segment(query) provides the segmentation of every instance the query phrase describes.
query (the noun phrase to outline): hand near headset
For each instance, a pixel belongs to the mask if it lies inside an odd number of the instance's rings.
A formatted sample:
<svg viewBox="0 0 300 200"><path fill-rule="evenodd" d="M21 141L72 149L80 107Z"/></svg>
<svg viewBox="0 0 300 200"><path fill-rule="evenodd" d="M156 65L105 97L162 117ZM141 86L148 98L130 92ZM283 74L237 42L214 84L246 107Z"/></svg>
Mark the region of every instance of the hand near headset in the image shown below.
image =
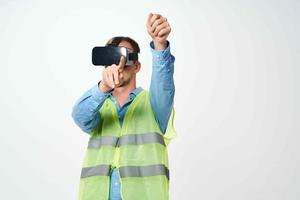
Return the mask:
<svg viewBox="0 0 300 200"><path fill-rule="evenodd" d="M149 34L152 38L154 43L155 49L160 50L162 50L166 48L167 42L167 38L171 31L171 28L166 18L159 14L154 14L150 13L148 17L147 24L147 30Z"/></svg>
<svg viewBox="0 0 300 200"><path fill-rule="evenodd" d="M102 79L99 85L99 89L103 92L108 92L110 91L121 84L123 80L123 72L125 64L125 57L123 56L121 56L120 60L118 65L114 64L113 64L110 66L105 67L102 73L103 78Z"/></svg>

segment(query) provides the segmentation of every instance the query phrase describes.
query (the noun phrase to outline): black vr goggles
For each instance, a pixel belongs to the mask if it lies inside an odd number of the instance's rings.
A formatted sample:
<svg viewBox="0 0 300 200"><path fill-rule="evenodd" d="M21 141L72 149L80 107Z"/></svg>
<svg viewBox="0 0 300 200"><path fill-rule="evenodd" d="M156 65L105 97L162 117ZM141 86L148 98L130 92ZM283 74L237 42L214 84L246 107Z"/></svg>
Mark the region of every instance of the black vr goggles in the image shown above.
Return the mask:
<svg viewBox="0 0 300 200"><path fill-rule="evenodd" d="M109 66L113 64L117 64L118 66L121 56L125 56L126 61L125 65L133 65L134 61L138 60L138 53L133 52L133 50L124 47L111 44L110 44L106 46L104 46L94 47L92 51L92 63L97 66L100 65L105 66Z"/></svg>

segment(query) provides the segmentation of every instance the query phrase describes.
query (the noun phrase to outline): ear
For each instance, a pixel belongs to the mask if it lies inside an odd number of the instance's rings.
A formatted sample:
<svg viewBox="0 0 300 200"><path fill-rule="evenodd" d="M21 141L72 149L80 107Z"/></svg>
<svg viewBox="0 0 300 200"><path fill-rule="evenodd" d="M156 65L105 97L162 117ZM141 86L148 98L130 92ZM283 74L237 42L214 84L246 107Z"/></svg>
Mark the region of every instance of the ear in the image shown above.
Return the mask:
<svg viewBox="0 0 300 200"><path fill-rule="evenodd" d="M141 67L141 63L138 61L137 60L134 64L134 69L135 73L138 73L139 72Z"/></svg>

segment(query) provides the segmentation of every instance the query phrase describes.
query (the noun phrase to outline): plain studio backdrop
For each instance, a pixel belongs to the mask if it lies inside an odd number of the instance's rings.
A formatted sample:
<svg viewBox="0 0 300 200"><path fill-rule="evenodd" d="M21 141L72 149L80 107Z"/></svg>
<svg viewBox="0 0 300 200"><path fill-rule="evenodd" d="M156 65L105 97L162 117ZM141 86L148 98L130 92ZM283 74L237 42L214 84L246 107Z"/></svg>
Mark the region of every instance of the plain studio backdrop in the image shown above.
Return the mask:
<svg viewBox="0 0 300 200"><path fill-rule="evenodd" d="M77 199L79 180L83 158L88 143L88 135L80 130L72 120L71 113L75 101L86 91L102 78L102 67L91 65L91 51L94 46L103 46L110 37L120 35L130 36L140 44L141 50L140 59L143 66L138 74L137 85L149 90L152 58L149 44L151 39L146 30L146 20L150 12L159 13L168 18L172 28L169 38L172 53L175 57L175 127L178 135L169 146L171 200L199 199L208 200L300 200L300 110L299 106L300 94L300 2L295 0L269 1L250 0L208 1L84 1L76 1L0 0L0 87L1 91L0 108L1 129L0 134L0 181L1 199L56 200Z"/></svg>

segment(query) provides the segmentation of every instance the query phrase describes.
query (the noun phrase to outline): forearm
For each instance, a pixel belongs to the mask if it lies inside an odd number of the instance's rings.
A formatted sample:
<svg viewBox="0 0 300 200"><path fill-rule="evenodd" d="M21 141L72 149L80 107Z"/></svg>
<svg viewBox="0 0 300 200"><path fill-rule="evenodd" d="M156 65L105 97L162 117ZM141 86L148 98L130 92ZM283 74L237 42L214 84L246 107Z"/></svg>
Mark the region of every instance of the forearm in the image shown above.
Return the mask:
<svg viewBox="0 0 300 200"><path fill-rule="evenodd" d="M162 131L165 132L171 112L172 111L175 92L175 88L173 76L174 72L174 66L175 58L170 52L170 45L168 41L164 50L159 50L153 49L154 42L150 43L152 54L152 62L153 64L152 69L152 73L150 87L150 94L151 102L155 115L157 121Z"/></svg>
<svg viewBox="0 0 300 200"><path fill-rule="evenodd" d="M73 107L72 112L72 117L74 121L84 132L89 133L96 127L99 122L100 122L101 118L99 111L105 100L109 95L109 93L105 93L100 90L98 84L97 84L87 91L78 99Z"/></svg>

